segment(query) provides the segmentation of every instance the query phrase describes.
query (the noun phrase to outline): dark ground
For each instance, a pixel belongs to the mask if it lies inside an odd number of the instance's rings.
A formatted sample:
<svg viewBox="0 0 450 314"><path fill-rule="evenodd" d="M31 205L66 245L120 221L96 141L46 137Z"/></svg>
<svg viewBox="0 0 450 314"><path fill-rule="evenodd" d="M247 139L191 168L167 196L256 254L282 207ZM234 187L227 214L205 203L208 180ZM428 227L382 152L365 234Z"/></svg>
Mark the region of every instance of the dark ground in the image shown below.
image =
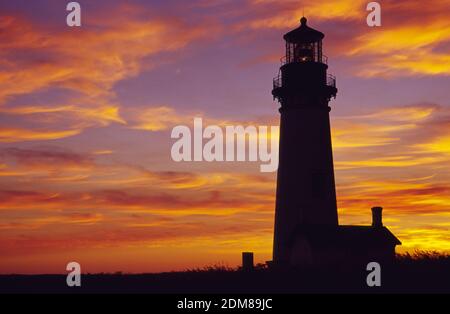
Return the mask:
<svg viewBox="0 0 450 314"><path fill-rule="evenodd" d="M181 293L185 294L214 293L251 293L255 294L266 293L440 293L450 293L450 256L427 253L413 257L403 255L398 258L394 264L382 266L381 277L382 287L367 287L366 278L369 272L365 270L365 265L358 267L315 269L294 269L282 271L278 270L261 268L248 273L237 270L233 270L222 267L211 267L206 269L167 273L151 274L83 274L81 280L82 286L72 288L66 287L66 275L6 275L0 276L0 293Z"/></svg>

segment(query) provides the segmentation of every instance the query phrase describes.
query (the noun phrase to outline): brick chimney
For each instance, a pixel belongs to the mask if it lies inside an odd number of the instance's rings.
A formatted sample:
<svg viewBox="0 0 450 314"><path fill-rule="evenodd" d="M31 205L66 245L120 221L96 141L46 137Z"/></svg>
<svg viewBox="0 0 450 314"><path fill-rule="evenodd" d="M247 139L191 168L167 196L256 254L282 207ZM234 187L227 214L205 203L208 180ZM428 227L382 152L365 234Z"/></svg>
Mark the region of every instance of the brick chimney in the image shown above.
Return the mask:
<svg viewBox="0 0 450 314"><path fill-rule="evenodd" d="M382 218L382 207L372 207L372 227L377 228L383 227Z"/></svg>

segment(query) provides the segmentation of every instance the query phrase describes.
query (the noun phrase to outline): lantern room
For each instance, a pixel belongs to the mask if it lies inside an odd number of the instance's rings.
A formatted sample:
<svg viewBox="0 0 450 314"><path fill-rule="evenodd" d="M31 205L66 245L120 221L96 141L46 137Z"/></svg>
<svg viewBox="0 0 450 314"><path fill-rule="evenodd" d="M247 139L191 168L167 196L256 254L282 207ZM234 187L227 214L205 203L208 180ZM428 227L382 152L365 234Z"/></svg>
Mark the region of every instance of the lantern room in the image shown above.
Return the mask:
<svg viewBox="0 0 450 314"><path fill-rule="evenodd" d="M278 76L273 79L273 86L272 95L280 101L282 108L287 104L286 99L294 97L297 99L297 103L312 103L312 99L316 99L323 98L322 105L326 106L331 97L335 97L337 92L336 85L336 78L327 73L328 65L327 57L322 52L322 42L325 37L323 33L312 28L307 25L307 19L303 16L300 21L300 26L287 33L283 37L286 43L286 50L285 55L281 60L281 65Z"/></svg>
<svg viewBox="0 0 450 314"><path fill-rule="evenodd" d="M284 38L286 42L286 50L285 63L302 62L315 62L326 63L326 57L322 53L322 39L324 38L324 34L307 26L307 19L303 16L300 21L301 25L297 28L285 34Z"/></svg>

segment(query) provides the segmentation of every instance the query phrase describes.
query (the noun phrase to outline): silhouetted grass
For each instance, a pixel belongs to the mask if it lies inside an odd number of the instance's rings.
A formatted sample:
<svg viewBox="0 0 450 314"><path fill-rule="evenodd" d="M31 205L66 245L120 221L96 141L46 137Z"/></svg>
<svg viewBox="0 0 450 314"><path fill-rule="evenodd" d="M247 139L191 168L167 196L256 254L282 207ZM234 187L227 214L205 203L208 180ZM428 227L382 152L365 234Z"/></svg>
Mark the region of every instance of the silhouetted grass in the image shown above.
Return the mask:
<svg viewBox="0 0 450 314"><path fill-rule="evenodd" d="M400 263L450 263L450 254L445 253L436 251L423 251L417 250L412 253L397 254L396 261Z"/></svg>
<svg viewBox="0 0 450 314"><path fill-rule="evenodd" d="M264 264L256 265L254 271L242 271L239 267L233 268L223 263L219 263L199 268L195 268L180 272L172 272L152 274L125 274L121 272L97 274L83 274L81 288L68 288L65 283L65 275L50 275L30 276L18 275L0 276L0 292L57 293L209 293L362 293L429 293L433 292L450 293L450 255L433 251L417 251L412 253L398 254L394 263L381 265L382 287L368 287L366 281L368 272L364 263L343 267L338 266L299 268L269 268Z"/></svg>
<svg viewBox="0 0 450 314"><path fill-rule="evenodd" d="M238 269L236 268L231 267L224 263L215 263L217 264L209 265L198 268L187 269L186 272L191 273L209 272L210 273L219 273L236 271Z"/></svg>

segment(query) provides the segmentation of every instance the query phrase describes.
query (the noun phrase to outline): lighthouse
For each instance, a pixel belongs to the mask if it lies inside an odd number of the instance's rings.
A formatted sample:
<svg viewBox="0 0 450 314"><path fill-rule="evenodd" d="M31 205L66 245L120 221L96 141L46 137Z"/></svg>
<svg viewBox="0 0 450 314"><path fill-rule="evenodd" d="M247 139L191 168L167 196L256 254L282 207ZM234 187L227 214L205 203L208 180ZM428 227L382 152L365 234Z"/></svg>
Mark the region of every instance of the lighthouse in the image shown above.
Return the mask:
<svg viewBox="0 0 450 314"><path fill-rule="evenodd" d="M363 257L392 258L395 253L395 245L400 244L397 238L377 222L379 228L360 226L339 226L337 208L330 122L330 100L337 96L336 78L328 73L327 57L323 53L323 44L324 34L308 26L306 18L302 16L299 27L283 35L286 49L278 75L273 81L272 95L280 103L280 130L279 163L277 179L273 253L273 264L315 264L343 258L357 260L356 256ZM381 209L377 213L377 221L381 221Z"/></svg>
<svg viewBox="0 0 450 314"><path fill-rule="evenodd" d="M303 16L300 26L284 35L286 46L286 53L282 60L279 76L274 79L272 95L280 102L280 132L279 163L277 179L274 250L274 261L285 261L289 259L288 241L293 231L298 225L324 225L337 226L338 224L329 114L330 110L329 103L331 98L336 96L337 92L335 78L327 74L327 58L322 51L322 42L324 34L308 26L307 19Z"/></svg>

